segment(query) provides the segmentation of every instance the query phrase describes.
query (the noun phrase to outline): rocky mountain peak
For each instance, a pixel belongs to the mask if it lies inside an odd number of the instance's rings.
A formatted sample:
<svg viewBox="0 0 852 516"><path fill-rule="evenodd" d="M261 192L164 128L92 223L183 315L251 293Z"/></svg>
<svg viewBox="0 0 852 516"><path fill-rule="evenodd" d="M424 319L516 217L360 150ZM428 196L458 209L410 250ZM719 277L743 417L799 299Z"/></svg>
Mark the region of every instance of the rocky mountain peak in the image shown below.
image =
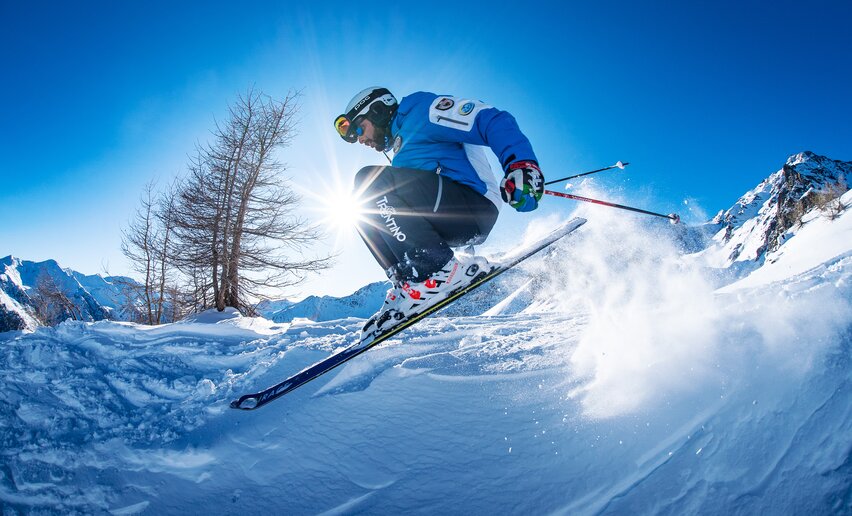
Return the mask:
<svg viewBox="0 0 852 516"><path fill-rule="evenodd" d="M721 226L714 239L726 251L725 261L716 266L726 267L738 261L752 261L761 262L766 252L776 249L783 241L783 235L801 220L802 215L833 198L838 197L848 190L847 178L852 174L852 162L845 162L818 155L810 151L804 151L790 156L780 170L771 174L753 189L743 195L731 208L716 215L711 222Z"/></svg>

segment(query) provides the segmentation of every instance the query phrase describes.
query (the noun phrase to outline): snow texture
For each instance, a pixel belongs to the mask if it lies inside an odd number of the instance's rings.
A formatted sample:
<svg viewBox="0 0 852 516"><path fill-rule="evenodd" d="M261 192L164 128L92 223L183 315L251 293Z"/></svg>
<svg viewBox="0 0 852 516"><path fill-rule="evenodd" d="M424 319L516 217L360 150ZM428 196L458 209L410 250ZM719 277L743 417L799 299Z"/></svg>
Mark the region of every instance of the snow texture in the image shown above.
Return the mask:
<svg viewBox="0 0 852 516"><path fill-rule="evenodd" d="M590 221L568 239L481 291L490 292L428 319L320 379L255 412L231 411L227 403L238 395L270 385L354 341L364 319L352 317L316 322L298 317L286 323L210 311L181 322L155 327L116 322L74 322L0 335L0 506L7 513L154 514L349 514L353 513L598 514L836 514L852 512L852 412L850 406L852 327L852 209L832 221L817 210L754 271L723 287L701 259L684 253L678 228L585 205L579 214Z"/></svg>

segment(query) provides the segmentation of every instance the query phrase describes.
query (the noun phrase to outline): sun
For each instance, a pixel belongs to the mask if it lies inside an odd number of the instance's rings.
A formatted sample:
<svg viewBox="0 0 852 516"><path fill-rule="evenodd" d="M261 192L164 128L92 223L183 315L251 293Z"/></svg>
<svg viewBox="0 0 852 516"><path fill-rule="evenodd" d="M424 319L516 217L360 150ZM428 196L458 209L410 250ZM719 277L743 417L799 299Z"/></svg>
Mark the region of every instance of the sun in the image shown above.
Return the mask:
<svg viewBox="0 0 852 516"><path fill-rule="evenodd" d="M320 200L322 200L320 208L322 220L329 226L339 230L345 230L353 228L362 221L365 211L362 201L356 198L353 192L338 188L327 190Z"/></svg>

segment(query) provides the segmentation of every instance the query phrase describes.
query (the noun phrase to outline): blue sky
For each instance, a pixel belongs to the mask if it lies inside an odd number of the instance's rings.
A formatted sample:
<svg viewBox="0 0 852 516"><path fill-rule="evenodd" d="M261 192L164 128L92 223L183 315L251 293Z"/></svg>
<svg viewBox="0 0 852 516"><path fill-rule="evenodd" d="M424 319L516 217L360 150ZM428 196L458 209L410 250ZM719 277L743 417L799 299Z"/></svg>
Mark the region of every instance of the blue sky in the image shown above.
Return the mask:
<svg viewBox="0 0 852 516"><path fill-rule="evenodd" d="M385 160L369 148L347 145L334 134L330 123L354 93L370 85L385 85L399 97L418 90L475 97L513 113L535 148L546 177L554 178L624 160L632 163L626 171L600 174L594 181L612 200L662 212L680 212L688 222L699 222L728 206L792 155L806 149L837 159L852 160L852 94L852 41L847 35L852 6L849 2L633 2L527 2L522 6L471 2L450 7L420 3L319 2L293 6L283 2L226 3L30 2L0 2L1 116L0 253L32 260L52 259L85 273L127 273L128 267L120 252L120 231L133 214L144 183L155 177L164 182L182 171L196 143L207 141L214 120L225 116L228 103L251 86L278 97L293 89L302 90L299 136L283 154L296 189L321 195L333 184L348 184L358 168ZM345 294L383 276L353 232L331 236L316 249L341 252L336 268L304 284L297 293ZM556 213L567 216L576 203L550 197L534 216L503 211L500 224L526 223ZM304 214L313 216L319 207L308 194Z"/></svg>

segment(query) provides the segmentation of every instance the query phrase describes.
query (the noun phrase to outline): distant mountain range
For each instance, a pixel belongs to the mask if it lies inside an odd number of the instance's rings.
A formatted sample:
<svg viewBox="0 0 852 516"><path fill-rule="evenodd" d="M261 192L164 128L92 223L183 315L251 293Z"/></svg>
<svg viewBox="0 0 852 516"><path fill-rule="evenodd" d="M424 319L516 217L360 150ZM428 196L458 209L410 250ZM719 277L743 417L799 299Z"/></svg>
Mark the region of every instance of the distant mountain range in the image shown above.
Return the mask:
<svg viewBox="0 0 852 516"><path fill-rule="evenodd" d="M352 294L344 297L320 296L309 296L301 301L296 303L287 300L269 301L263 301L257 306L258 311L266 318L276 322L288 322L296 318L304 318L316 321L325 321L349 317L366 318L372 315L382 303L386 292L389 286L388 282L374 282L363 287Z"/></svg>
<svg viewBox="0 0 852 516"><path fill-rule="evenodd" d="M783 166L737 200L729 209L721 211L711 220L702 225L682 228L682 237L689 252L708 266L719 270L731 281L761 266L769 255L794 236L802 215L816 208L831 210L831 200L848 190L848 180L852 171L852 162L837 161L806 151L789 157ZM127 316L128 295L126 286L134 283L132 279L120 277L87 276L68 269L63 269L53 260L35 263L8 256L0 261L0 331L31 329L48 319L53 322L69 317L85 320L115 319L124 321ZM261 315L276 322L288 322L296 318L324 321L348 317L367 318L382 304L389 283L378 282L367 285L350 295L342 297L310 296L299 302L284 300L262 301L257 308ZM445 310L448 315L475 314L491 308L493 299L508 299L501 304L500 311L520 311L534 302L538 277L521 278L523 271L512 271ZM49 282L58 287L72 303L47 315L40 311L36 293L39 283Z"/></svg>
<svg viewBox="0 0 852 516"><path fill-rule="evenodd" d="M24 260L11 256L0 259L0 332L14 330L31 330L40 325L53 324L70 318L78 320L93 321L106 319L127 320L130 313L129 308L134 303L132 290L137 284L132 278L113 276L85 275L73 270L61 268L55 260L36 262Z"/></svg>

